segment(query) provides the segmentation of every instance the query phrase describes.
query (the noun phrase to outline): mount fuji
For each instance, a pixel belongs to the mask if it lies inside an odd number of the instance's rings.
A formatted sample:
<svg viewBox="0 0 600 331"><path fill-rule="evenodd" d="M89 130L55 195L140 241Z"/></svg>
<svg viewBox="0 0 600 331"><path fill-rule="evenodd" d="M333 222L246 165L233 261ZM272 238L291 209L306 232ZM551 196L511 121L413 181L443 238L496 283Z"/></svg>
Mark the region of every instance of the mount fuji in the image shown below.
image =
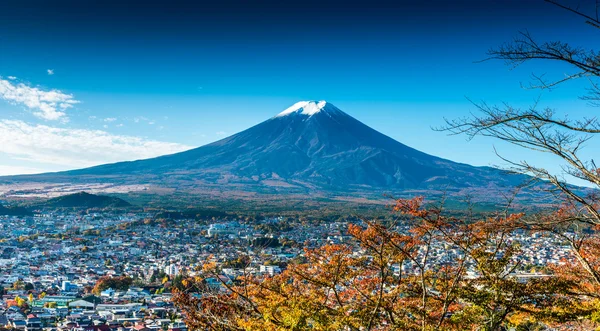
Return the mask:
<svg viewBox="0 0 600 331"><path fill-rule="evenodd" d="M235 192L254 195L267 194L313 194L325 196L351 193L372 194L418 192L425 194L432 192L467 192L515 187L526 177L509 175L500 170L489 167L477 167L454 162L427 154L407 146L369 127L326 101L304 101L297 103L275 116L246 130L205 146L182 152L150 159L104 165L78 170L47 174L17 176L0 178L0 183L36 182L41 183L102 183L112 185L141 185L184 192Z"/></svg>

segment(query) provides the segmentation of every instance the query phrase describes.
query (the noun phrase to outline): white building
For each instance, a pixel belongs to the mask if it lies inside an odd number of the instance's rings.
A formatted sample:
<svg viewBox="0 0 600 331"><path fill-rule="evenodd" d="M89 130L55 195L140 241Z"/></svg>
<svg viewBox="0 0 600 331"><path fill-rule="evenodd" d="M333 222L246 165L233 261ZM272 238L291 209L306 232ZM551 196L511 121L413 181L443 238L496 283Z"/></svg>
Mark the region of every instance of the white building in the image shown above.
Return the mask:
<svg viewBox="0 0 600 331"><path fill-rule="evenodd" d="M239 224L232 222L231 223L213 224L210 225L208 231L208 236L211 237L220 236L224 236L237 235L239 232L240 228Z"/></svg>
<svg viewBox="0 0 600 331"><path fill-rule="evenodd" d="M179 273L179 269L176 265L172 264L168 266L167 266L164 271L167 275L172 276L174 276L178 274Z"/></svg>
<svg viewBox="0 0 600 331"><path fill-rule="evenodd" d="M260 268L260 272L268 275L273 276L276 274L277 274L281 273L281 269L279 266L269 265L261 265Z"/></svg>

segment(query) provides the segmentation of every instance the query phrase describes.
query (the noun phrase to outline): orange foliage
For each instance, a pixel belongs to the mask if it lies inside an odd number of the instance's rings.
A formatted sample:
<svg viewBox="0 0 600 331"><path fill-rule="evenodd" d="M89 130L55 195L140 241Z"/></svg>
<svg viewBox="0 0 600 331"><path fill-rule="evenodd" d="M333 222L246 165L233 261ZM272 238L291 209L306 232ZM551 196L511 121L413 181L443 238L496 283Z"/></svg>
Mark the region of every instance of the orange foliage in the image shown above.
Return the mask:
<svg viewBox="0 0 600 331"><path fill-rule="evenodd" d="M213 261L205 264L201 276L182 282L188 290L176 292L174 301L184 312L190 330L472 330L478 329L496 330L512 321L546 320L576 318L567 314L557 314L556 310L568 303L568 292L574 288L574 281L565 277L555 277L538 280L520 281L512 275L519 266L520 247L510 240L510 234L523 228L523 214L498 215L485 219L471 222L445 215L442 209L425 206L423 197L397 201L392 210L409 217L402 231L392 225L373 222L348 225L348 232L355 241L344 245L327 245L317 249L306 249L303 263L291 264L280 274L272 277L245 275L231 283L221 276L219 268ZM209 285L209 279L222 281L219 287Z"/></svg>

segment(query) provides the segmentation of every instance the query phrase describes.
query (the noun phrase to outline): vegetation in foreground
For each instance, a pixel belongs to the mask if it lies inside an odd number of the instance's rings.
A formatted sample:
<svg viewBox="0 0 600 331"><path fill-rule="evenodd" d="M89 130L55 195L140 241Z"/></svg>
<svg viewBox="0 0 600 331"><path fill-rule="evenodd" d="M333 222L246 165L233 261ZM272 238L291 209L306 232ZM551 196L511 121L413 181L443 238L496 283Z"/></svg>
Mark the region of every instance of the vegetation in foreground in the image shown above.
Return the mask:
<svg viewBox="0 0 600 331"><path fill-rule="evenodd" d="M244 276L234 280L223 278L221 271L209 262L199 276L183 282L185 288L177 293L175 301L183 310L190 328L196 330L499 330L513 327L529 330L533 327L583 327L587 329L599 326L600 302L597 295L600 284L595 277L600 269L596 259L600 254L597 235L575 239L562 238L564 244L580 245L573 257L535 273L518 277L515 272L525 267L519 257L520 247L511 240L511 233L518 231L549 234L549 229L521 214L499 214L492 218L479 220L446 216L441 208L423 206L421 198L410 200L398 200L394 211L411 217L411 229L406 234L393 231L393 226L367 222L363 225L350 225L348 231L354 241L343 245L329 245L313 250L307 250L303 261L291 265L281 274L263 278ZM550 222L564 221L572 216L572 211L564 209L543 219ZM447 263L440 264L437 247L441 247ZM210 280L218 280L222 286L216 289L210 286Z"/></svg>

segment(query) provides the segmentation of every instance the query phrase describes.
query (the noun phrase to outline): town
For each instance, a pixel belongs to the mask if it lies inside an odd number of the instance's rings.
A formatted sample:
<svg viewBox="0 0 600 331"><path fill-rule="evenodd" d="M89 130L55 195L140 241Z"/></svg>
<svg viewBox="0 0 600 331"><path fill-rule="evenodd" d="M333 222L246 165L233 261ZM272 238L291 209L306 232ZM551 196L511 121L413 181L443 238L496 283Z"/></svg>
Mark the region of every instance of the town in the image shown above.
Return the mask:
<svg viewBox="0 0 600 331"><path fill-rule="evenodd" d="M0 303L0 325L7 328L28 331L54 330L119 331L146 331L156 329L172 331L186 330L181 314L171 301L173 289L180 287L183 278L196 275L205 263L214 262L222 273L221 279L208 279L207 283L215 291L223 291L222 282L235 280L243 272L266 276L278 274L292 261L301 258L305 248L315 248L330 243L348 243L352 239L346 232L348 221L314 222L285 217L226 220L164 219L150 213L113 212L109 211L85 213L53 211L32 216L5 216L0 218L0 276L2 299ZM524 254L520 258L523 266L518 271L523 275L541 275L536 269L569 257L569 247L556 244L555 239L537 234L515 233L513 240L522 244ZM452 248L439 246L431 254L438 264L449 263L454 257ZM404 272L410 272L411 265L394 266ZM397 231L407 231L408 227L398 226Z"/></svg>

